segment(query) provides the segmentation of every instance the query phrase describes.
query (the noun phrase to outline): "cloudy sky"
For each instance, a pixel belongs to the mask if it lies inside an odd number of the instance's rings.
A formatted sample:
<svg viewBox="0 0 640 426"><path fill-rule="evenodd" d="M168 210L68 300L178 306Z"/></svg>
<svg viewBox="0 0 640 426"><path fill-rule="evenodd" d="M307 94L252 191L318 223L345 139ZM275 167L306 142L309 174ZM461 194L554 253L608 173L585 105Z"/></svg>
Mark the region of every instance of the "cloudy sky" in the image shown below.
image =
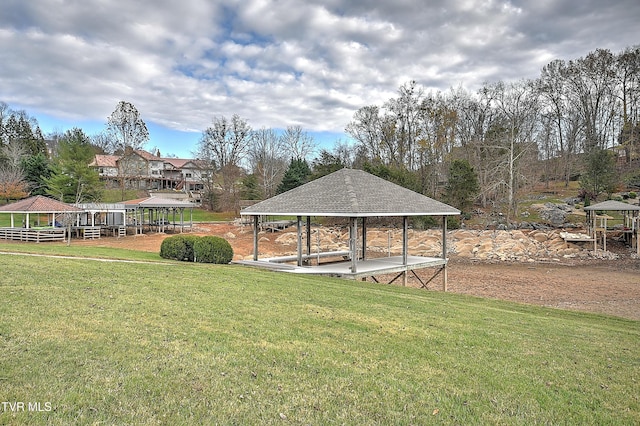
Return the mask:
<svg viewBox="0 0 640 426"><path fill-rule="evenodd" d="M403 83L414 80L427 89L442 90L460 86L475 91L483 82L508 81L538 77L541 67L554 59L576 59L600 47L616 52L640 43L640 0L515 0L511 1L433 0L355 1L323 0L127 0L3 0L0 10L0 100L37 118L44 132L80 127L91 135L105 128L106 119L121 99L135 104L153 136L147 148L158 146L162 153L188 157L214 116L241 115L254 128L281 128L298 124L320 142L346 139L343 130L359 107L388 101Z"/></svg>

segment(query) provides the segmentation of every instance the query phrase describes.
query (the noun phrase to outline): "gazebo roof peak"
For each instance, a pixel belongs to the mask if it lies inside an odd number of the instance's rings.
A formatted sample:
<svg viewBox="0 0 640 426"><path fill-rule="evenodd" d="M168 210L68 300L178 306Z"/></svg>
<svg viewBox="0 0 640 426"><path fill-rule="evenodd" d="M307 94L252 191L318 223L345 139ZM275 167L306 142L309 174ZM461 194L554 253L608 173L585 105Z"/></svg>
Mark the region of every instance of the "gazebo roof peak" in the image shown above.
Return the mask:
<svg viewBox="0 0 640 426"><path fill-rule="evenodd" d="M328 217L428 216L455 215L461 214L458 209L380 178L364 171L345 168L248 207L241 211L241 215L321 216Z"/></svg>

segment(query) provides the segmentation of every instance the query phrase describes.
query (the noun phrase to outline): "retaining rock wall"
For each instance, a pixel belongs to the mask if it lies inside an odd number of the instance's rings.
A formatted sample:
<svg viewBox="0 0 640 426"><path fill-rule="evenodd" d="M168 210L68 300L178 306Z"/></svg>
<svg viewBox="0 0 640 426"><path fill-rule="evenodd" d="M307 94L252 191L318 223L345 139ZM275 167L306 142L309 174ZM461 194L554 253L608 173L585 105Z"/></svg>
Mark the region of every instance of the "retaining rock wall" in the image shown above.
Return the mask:
<svg viewBox="0 0 640 426"><path fill-rule="evenodd" d="M614 259L618 257L615 253L600 251L593 253L593 243L567 243L560 236L561 230L538 231L506 230L467 230L461 229L449 231L447 237L448 256L489 261L509 261L528 262L566 259L571 258L591 259L596 258ZM367 251L395 255L402 254L402 229L367 229ZM423 231L409 230L408 241L409 254L414 255L439 257L442 253L441 230L427 230ZM312 253L316 253L319 244L320 251L349 250L349 230L342 228L316 228L312 230L311 241ZM288 232L276 237L272 233L268 238L275 238L276 243L282 245L283 249L278 255L295 254L297 236L296 232Z"/></svg>

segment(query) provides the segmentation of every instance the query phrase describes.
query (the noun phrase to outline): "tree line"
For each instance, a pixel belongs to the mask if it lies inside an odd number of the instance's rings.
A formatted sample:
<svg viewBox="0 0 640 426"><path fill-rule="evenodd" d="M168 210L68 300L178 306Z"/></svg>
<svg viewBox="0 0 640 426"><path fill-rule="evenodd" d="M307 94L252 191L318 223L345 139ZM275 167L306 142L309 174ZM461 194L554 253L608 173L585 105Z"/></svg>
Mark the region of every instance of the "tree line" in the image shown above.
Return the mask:
<svg viewBox="0 0 640 426"><path fill-rule="evenodd" d="M615 54L605 49L598 49L578 59L553 61L543 67L537 79L487 83L473 93L461 87L443 91L428 91L413 80L400 86L396 96L379 105L366 105L356 111L345 129L352 141L336 141L332 147L318 150L315 140L299 126L290 126L281 132L269 128L253 129L247 120L237 115L214 117L210 126L203 130L193 155L212 172L204 174L205 202L211 209L237 209L239 200L267 198L343 167L360 168L426 195L445 200L467 212L474 202L504 210L510 217L517 213L517 191L539 182L580 180L582 197L592 199L615 190L619 184L640 187L640 47L636 46ZM68 147L48 152L37 123L24 112L10 111L4 103L0 105L0 197L15 198L22 193L1 182L10 181L11 170L23 179L22 194L43 192L64 199L98 197L98 193L86 190L93 184L85 177L67 183L59 176L80 175L65 166L60 154L71 156ZM129 149L142 148L149 138L145 123L133 105L123 100L109 118L104 133L89 137L76 128L58 137L58 144L77 145L77 151L120 154Z"/></svg>
<svg viewBox="0 0 640 426"><path fill-rule="evenodd" d="M437 196L448 176L451 164L457 160L467 161L476 174L479 184L479 200L482 204L495 203L505 206L510 213L517 209L517 190L540 181L563 180L568 186L569 180L580 178L583 196L594 198L603 193L611 193L621 181L627 184L639 185L640 129L640 47L633 47L616 54L601 48L573 61L555 60L543 67L539 78L514 82L485 83L475 94L461 88L443 92L427 92L413 81L400 86L397 96L380 105L364 106L357 111L345 130L356 140L358 160L412 175L419 192ZM625 166L615 170L616 161Z"/></svg>

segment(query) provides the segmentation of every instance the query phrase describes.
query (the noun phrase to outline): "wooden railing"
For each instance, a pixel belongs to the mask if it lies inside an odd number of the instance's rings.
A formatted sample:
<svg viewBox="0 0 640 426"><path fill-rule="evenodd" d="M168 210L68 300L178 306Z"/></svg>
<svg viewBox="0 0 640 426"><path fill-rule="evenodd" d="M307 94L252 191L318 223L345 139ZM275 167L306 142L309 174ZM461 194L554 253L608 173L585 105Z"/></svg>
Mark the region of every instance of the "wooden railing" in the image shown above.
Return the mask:
<svg viewBox="0 0 640 426"><path fill-rule="evenodd" d="M64 228L45 228L41 229L31 228L0 228L0 239L19 241L37 242L52 241L64 241L65 239L66 233Z"/></svg>

